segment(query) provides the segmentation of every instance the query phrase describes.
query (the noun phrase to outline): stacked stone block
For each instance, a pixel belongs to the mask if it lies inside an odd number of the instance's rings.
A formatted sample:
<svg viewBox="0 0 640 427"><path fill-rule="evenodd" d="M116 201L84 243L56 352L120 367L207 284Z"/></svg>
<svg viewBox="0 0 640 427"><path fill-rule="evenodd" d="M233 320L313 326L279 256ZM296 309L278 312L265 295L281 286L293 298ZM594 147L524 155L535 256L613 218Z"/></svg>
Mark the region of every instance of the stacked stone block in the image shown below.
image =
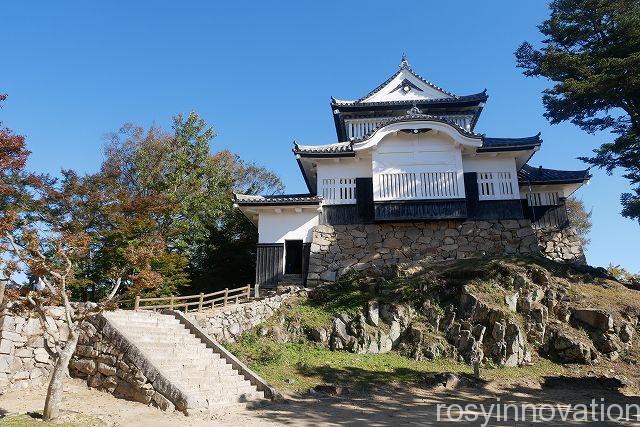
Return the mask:
<svg viewBox="0 0 640 427"><path fill-rule="evenodd" d="M357 225L315 226L313 230L308 280L312 283L322 281L333 281L338 277L348 272L421 261L441 261L455 259L462 259L487 255L539 253L538 239L529 220L497 220L495 221L443 221Z"/></svg>
<svg viewBox="0 0 640 427"><path fill-rule="evenodd" d="M7 311L0 313L0 390L13 389L23 389L41 385L47 382L53 366L53 355L55 355L55 342L59 339L66 342L69 331L64 319L64 309L60 307L49 307L45 310L46 318L44 328L39 318L34 314L28 314L20 315Z"/></svg>
<svg viewBox="0 0 640 427"><path fill-rule="evenodd" d="M547 257L555 261L579 264L586 264L586 259L583 251L583 247L575 229L571 227L560 229L540 229L536 230L541 252Z"/></svg>
<svg viewBox="0 0 640 427"><path fill-rule="evenodd" d="M185 315L211 337L222 342L231 342L248 330L258 325L273 315L275 311L279 309L286 299L293 295L292 293L285 293L262 299L253 301L243 304L230 306L219 309L197 313L189 313Z"/></svg>

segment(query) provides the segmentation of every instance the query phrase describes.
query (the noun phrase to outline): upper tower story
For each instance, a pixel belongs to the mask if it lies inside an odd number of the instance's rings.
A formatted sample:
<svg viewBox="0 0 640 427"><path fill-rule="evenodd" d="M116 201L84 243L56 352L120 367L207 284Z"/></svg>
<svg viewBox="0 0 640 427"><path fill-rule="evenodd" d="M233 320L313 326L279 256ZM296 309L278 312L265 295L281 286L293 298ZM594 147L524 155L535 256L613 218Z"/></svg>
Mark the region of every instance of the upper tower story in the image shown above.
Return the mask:
<svg viewBox="0 0 640 427"><path fill-rule="evenodd" d="M344 142L363 137L382 125L385 121L405 115L412 108L417 108L424 114L444 119L457 125L467 131L473 131L488 97L486 90L475 94L458 96L428 81L413 71L404 54L399 69L385 81L368 94L356 100L343 100L331 97L331 107L336 129L338 141Z"/></svg>

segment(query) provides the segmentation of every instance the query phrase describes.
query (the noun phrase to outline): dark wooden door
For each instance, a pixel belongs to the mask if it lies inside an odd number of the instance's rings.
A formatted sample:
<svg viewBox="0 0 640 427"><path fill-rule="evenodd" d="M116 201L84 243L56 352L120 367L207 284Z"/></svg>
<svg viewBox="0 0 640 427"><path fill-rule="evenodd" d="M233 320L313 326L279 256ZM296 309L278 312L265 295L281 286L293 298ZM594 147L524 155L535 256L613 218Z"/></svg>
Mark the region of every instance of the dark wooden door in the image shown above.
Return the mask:
<svg viewBox="0 0 640 427"><path fill-rule="evenodd" d="M303 248L303 244L302 240L285 240L285 274L302 274Z"/></svg>

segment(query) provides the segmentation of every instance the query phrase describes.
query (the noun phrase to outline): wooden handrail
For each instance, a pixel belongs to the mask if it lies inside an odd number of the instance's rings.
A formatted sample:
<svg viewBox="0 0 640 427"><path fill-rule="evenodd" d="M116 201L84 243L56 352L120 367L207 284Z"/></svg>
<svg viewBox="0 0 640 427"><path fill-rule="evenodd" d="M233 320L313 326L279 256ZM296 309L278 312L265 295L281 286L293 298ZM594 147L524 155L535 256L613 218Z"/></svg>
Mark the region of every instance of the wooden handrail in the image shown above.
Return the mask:
<svg viewBox="0 0 640 427"><path fill-rule="evenodd" d="M251 284L246 286L232 289L226 288L223 290L206 294L202 293L196 295L180 296L173 295L165 297L142 298L136 295L133 310L143 310L174 309L183 308L186 313L190 307L197 307L197 311L201 312L204 307L211 308L222 306L223 307L231 303L236 304L242 300L251 300ZM156 304L147 304L149 303L158 303Z"/></svg>

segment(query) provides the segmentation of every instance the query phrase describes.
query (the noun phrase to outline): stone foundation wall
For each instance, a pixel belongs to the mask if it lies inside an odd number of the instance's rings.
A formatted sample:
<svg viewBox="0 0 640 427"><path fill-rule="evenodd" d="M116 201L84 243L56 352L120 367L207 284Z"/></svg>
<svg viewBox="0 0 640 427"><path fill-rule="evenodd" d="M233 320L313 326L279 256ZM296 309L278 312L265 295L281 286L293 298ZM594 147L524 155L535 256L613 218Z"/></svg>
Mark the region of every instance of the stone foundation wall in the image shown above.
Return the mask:
<svg viewBox="0 0 640 427"><path fill-rule="evenodd" d="M584 254L582 244L573 227L559 229L539 229L535 231L538 238L541 253L548 258L555 261L573 263L582 265L586 264L586 258Z"/></svg>
<svg viewBox="0 0 640 427"><path fill-rule="evenodd" d="M494 221L440 221L413 223L396 223L357 225L315 226L313 230L308 280L312 284L321 281L333 281L338 277L352 270L362 270L425 260L440 261L454 259L461 259L486 255L539 253L538 239L529 220L496 220Z"/></svg>
<svg viewBox="0 0 640 427"><path fill-rule="evenodd" d="M293 295L293 293L285 293L262 299L256 300L243 304L197 313L189 313L185 316L197 325L206 333L211 337L222 342L230 342L246 331L251 329L273 315L280 307L286 299Z"/></svg>
<svg viewBox="0 0 640 427"><path fill-rule="evenodd" d="M22 389L39 386L46 383L53 368L53 356L55 352L55 341L59 339L63 341L67 339L69 331L64 319L64 309L60 307L47 307L46 312L46 324L44 328L39 318L34 314L17 315L9 312L0 313L0 390L13 389Z"/></svg>
<svg viewBox="0 0 640 427"><path fill-rule="evenodd" d="M70 375L87 380L87 386L111 393L116 397L139 402L148 405L153 405L165 411L182 410L186 409L186 400L180 396L158 370L153 367L136 347L129 342L120 332L101 315L96 315L84 322L76 351L69 365Z"/></svg>

